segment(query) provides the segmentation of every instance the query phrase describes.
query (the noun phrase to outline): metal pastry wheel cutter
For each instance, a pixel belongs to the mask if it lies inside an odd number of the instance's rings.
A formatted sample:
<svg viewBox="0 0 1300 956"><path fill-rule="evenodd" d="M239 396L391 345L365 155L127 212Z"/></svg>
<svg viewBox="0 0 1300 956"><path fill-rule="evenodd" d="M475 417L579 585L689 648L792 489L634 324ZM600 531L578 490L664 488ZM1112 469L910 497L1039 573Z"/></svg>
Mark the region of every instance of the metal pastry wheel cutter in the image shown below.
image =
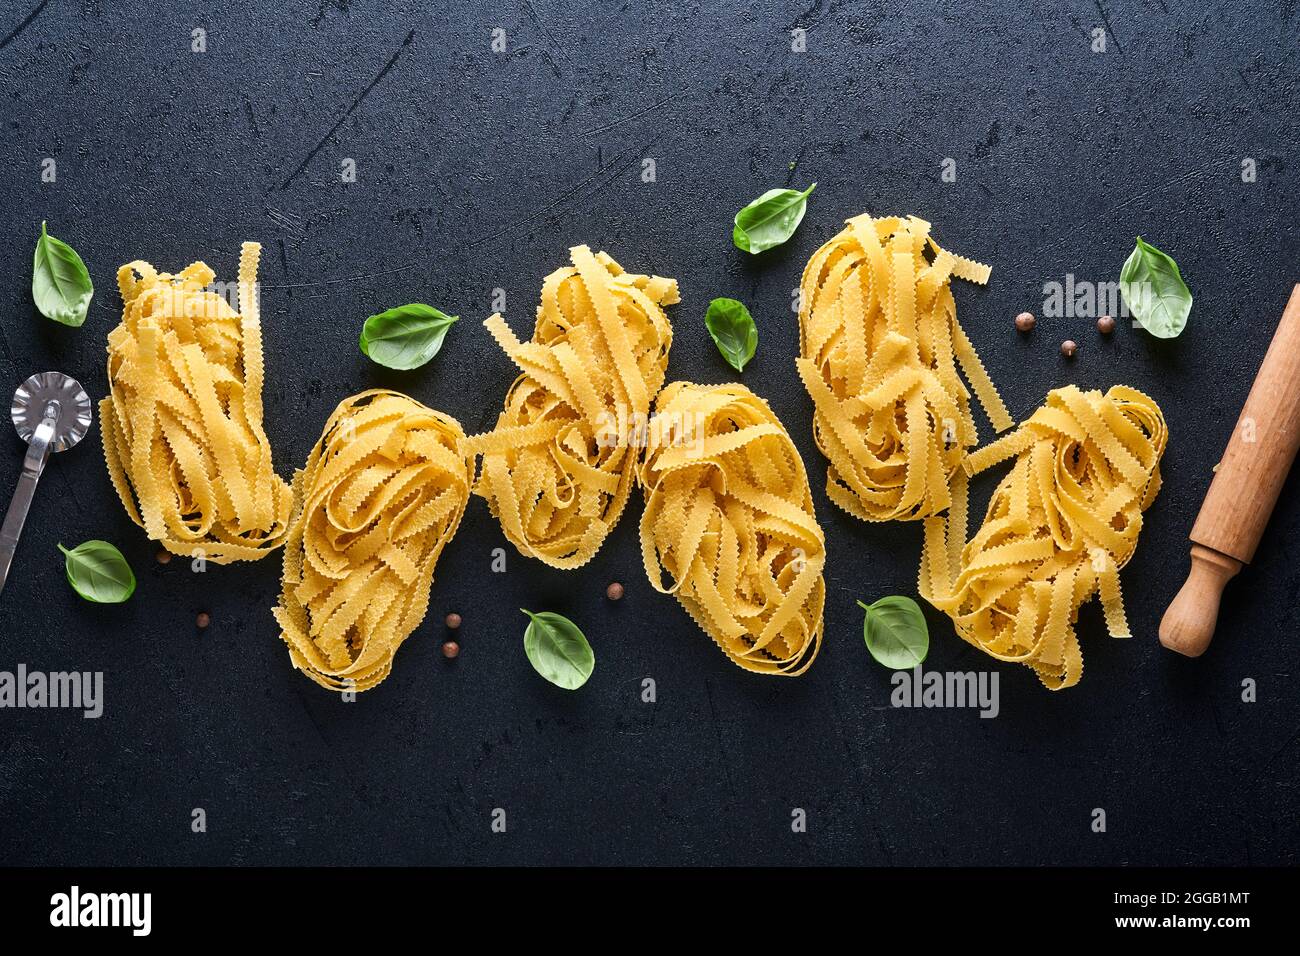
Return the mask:
<svg viewBox="0 0 1300 956"><path fill-rule="evenodd" d="M92 419L92 406L88 395L76 380L60 372L47 372L34 375L21 384L13 396L11 416L18 433L28 445L18 483L0 529L0 592L4 587L19 539L41 475L51 453L64 451L76 445L88 432Z"/></svg>

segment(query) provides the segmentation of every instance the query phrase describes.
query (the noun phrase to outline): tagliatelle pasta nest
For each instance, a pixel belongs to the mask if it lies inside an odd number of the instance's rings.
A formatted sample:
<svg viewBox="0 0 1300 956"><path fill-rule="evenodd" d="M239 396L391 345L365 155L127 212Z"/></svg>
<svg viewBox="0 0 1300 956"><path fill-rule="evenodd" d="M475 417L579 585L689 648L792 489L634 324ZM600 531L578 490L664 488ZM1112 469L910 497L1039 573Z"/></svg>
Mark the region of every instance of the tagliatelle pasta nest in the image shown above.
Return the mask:
<svg viewBox="0 0 1300 956"><path fill-rule="evenodd" d="M124 304L123 320L108 336L108 378L111 394L99 404L105 455L110 478L131 519L170 551L221 563L262 558L284 541L293 504L289 486L273 470L271 450L263 426L263 355L256 283L260 245L244 243L239 267L238 312L219 293L207 290L216 273L200 261L172 276L139 260L120 268L118 282Z"/></svg>
<svg viewBox="0 0 1300 956"><path fill-rule="evenodd" d="M285 548L282 593L275 615L295 666L321 685L331 689L360 691L375 686L389 674L396 650L425 617L436 561L459 525L470 494L472 464L458 449L465 436L458 421L396 392L376 388L344 400L331 415L303 470L295 475L294 489L300 502Z"/></svg>
<svg viewBox="0 0 1300 956"><path fill-rule="evenodd" d="M827 496L846 512L868 521L913 520L937 514L952 505L951 477L958 471L968 448L978 441L967 388L958 372L959 364L998 432L1014 424L958 320L949 281L954 277L984 284L990 268L942 249L930 235L930 224L916 217L875 219L865 214L848 220L845 228L812 255L801 280L799 373L814 403L814 435L828 461Z"/></svg>
<svg viewBox="0 0 1300 956"><path fill-rule="evenodd" d="M1118 572L1134 554L1143 516L1160 488L1159 462L1168 439L1165 421L1157 403L1136 390L1117 385L1104 394L1069 386L1049 392L1046 402L1018 430L969 456L964 469L973 475L1014 456L1014 466L995 491L982 526L965 546L965 511L926 521L926 547L918 584L921 595L953 618L958 634L993 657L1029 664L1048 688L1061 689L1077 684L1082 674L1082 656L1074 626L1080 605L1099 593L1109 632L1114 637L1129 637Z"/></svg>
<svg viewBox="0 0 1300 956"><path fill-rule="evenodd" d="M651 404L665 379L672 329L661 307L678 302L676 280L626 273L610 256L578 246L571 249L572 265L555 270L544 281L532 340L520 343L498 313L484 324L520 370L494 431L467 439L467 454L483 456L475 491L485 499L507 537L521 553L563 570L580 567L593 557L620 516L632 491L638 452L632 438L645 427Z"/></svg>
<svg viewBox="0 0 1300 956"><path fill-rule="evenodd" d="M672 594L733 662L752 672L790 676L801 674L812 664L820 646L823 628L825 543L815 516L808 479L795 446L768 406L741 384L706 386L678 381L662 391L650 429L641 479L647 500L640 527L644 564L653 587ZM672 579L670 585L663 584L663 571Z"/></svg>

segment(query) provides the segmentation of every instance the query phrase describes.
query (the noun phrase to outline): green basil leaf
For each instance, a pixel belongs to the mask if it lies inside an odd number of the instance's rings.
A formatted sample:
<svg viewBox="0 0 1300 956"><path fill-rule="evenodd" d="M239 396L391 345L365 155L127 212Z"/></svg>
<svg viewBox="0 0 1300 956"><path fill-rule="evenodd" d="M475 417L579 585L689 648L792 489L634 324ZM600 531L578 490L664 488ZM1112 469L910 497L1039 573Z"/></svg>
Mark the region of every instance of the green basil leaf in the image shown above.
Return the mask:
<svg viewBox="0 0 1300 956"><path fill-rule="evenodd" d="M120 603L125 601L134 593L136 582L132 570L118 549L110 543L99 540L90 540L69 551L59 543L59 550L64 554L67 578L74 589L86 600L98 603Z"/></svg>
<svg viewBox="0 0 1300 956"><path fill-rule="evenodd" d="M79 327L84 323L93 293L93 286L87 268L78 253L66 243L48 234L43 220L41 235L35 248L32 282L32 295L38 310L48 318L65 325Z"/></svg>
<svg viewBox="0 0 1300 956"><path fill-rule="evenodd" d="M449 316L432 306L416 303L397 307L369 317L364 324L359 343L361 351L373 361L386 367L399 370L410 370L424 365L439 352L448 329L459 317Z"/></svg>
<svg viewBox="0 0 1300 956"><path fill-rule="evenodd" d="M806 211L807 199L817 184L814 183L802 192L786 188L773 189L766 192L738 212L734 219L733 242L736 247L753 255L779 245L788 240L800 224Z"/></svg>
<svg viewBox="0 0 1300 956"><path fill-rule="evenodd" d="M1120 278L1120 291L1126 305L1137 323L1157 338L1174 338L1182 332L1186 324L1194 298L1183 280L1176 262L1165 253L1138 237L1134 250L1123 266Z"/></svg>
<svg viewBox="0 0 1300 956"><path fill-rule="evenodd" d="M927 656L929 643L928 628L921 609L913 599L903 596L888 596L868 605L858 602L865 612L864 627L864 639L869 652L882 665L896 670L910 669L922 663Z"/></svg>
<svg viewBox="0 0 1300 956"><path fill-rule="evenodd" d="M524 633L524 646L527 657L537 673L553 684L567 690L575 690L586 682L594 670L594 654L582 631L571 621L562 615L552 612L535 613L521 609L531 620Z"/></svg>
<svg viewBox="0 0 1300 956"><path fill-rule="evenodd" d="M753 318L744 304L732 298L715 298L710 302L705 319L706 326L719 351L729 364L739 372L743 372L744 367L755 353L758 341L758 333Z"/></svg>

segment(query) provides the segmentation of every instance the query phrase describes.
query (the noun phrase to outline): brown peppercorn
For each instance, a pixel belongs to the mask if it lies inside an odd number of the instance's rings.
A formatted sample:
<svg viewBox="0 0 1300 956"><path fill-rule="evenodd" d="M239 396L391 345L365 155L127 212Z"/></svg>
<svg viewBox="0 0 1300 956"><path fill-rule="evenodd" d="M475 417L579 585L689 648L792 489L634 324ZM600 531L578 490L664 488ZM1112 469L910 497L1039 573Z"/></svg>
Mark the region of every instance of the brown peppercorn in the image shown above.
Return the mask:
<svg viewBox="0 0 1300 956"><path fill-rule="evenodd" d="M606 593L608 600L615 601L621 600L624 595L624 588L622 584L618 582L613 582L608 585Z"/></svg>
<svg viewBox="0 0 1300 956"><path fill-rule="evenodd" d="M447 641L442 646L442 652L445 658L449 659L453 659L457 657L460 649L458 643L454 641Z"/></svg>
<svg viewBox="0 0 1300 956"><path fill-rule="evenodd" d="M458 629L461 625L462 619L459 614L453 612L448 614L445 619L445 623L447 628L454 630Z"/></svg>
<svg viewBox="0 0 1300 956"><path fill-rule="evenodd" d="M172 556L170 552L165 549L160 549L156 555L156 559L159 564L165 565L169 563Z"/></svg>
<svg viewBox="0 0 1300 956"><path fill-rule="evenodd" d="M206 612L200 612L196 618L196 624L199 629L205 629L210 625L211 621L210 615Z"/></svg>
<svg viewBox="0 0 1300 956"><path fill-rule="evenodd" d="M1116 325L1115 320L1111 315L1102 315L1097 322L1097 328L1101 334L1108 335L1114 331Z"/></svg>
<svg viewBox="0 0 1300 956"><path fill-rule="evenodd" d="M1028 312L1023 312L1015 317L1015 326L1018 331L1024 333L1032 331L1036 324L1036 319L1034 315Z"/></svg>
<svg viewBox="0 0 1300 956"><path fill-rule="evenodd" d="M1076 343L1072 340L1065 340L1061 346L1061 354L1067 358L1073 358L1077 351L1078 347Z"/></svg>

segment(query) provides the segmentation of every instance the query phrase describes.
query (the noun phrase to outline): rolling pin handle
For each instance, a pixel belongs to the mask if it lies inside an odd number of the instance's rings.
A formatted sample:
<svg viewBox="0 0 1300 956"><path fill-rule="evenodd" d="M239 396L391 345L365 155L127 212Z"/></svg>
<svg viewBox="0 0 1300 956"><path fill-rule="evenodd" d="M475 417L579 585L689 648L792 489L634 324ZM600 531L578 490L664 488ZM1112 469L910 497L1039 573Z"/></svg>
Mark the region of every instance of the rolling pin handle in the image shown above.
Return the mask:
<svg viewBox="0 0 1300 956"><path fill-rule="evenodd" d="M1191 548L1191 566L1188 578L1164 615L1159 628L1159 641L1167 648L1189 657L1199 657L1207 648L1214 633L1222 594L1226 583L1244 567L1241 561L1202 545L1193 544Z"/></svg>

